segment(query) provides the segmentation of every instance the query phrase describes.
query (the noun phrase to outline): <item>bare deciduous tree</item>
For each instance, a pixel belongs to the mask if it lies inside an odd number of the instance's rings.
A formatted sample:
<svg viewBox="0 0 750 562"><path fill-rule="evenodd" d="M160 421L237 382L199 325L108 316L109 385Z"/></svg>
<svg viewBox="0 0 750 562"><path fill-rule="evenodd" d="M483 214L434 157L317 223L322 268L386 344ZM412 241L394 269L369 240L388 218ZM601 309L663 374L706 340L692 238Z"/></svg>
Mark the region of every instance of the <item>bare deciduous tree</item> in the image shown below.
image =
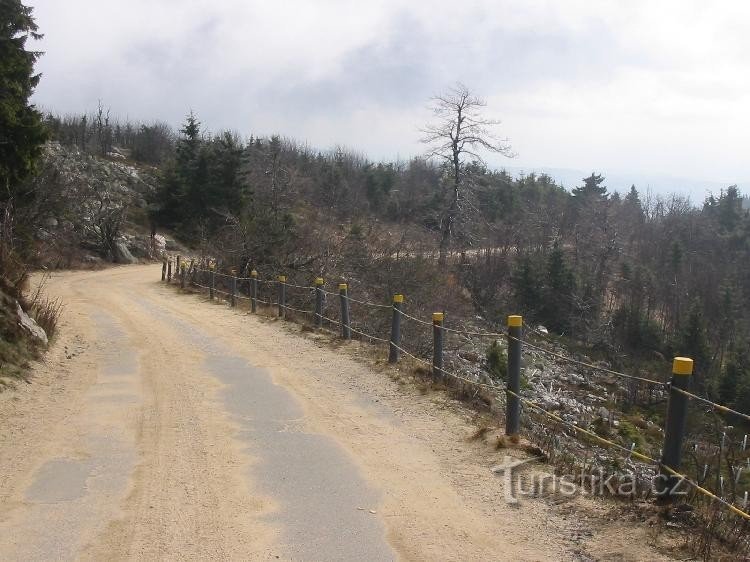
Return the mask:
<svg viewBox="0 0 750 562"><path fill-rule="evenodd" d="M430 146L427 156L437 158L446 163L451 171L451 184L452 190L447 202L447 206L440 219L441 238L439 249L439 263L445 264L454 229L462 208L468 186L465 175L467 160L485 163L479 151L496 153L509 157L515 156L506 138L502 140L493 134L492 129L500 124L500 121L484 117L481 112L486 106L486 102L472 93L464 84L457 83L450 90L432 98L432 110L436 120L422 129L423 135L422 142Z"/></svg>

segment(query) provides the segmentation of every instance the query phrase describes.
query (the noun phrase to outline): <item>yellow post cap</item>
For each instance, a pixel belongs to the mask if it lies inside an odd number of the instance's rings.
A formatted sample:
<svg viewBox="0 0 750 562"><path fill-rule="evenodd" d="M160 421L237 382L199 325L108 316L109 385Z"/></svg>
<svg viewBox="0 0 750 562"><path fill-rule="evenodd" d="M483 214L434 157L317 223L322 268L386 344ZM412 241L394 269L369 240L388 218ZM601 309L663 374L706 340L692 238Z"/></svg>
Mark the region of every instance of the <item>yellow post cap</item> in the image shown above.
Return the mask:
<svg viewBox="0 0 750 562"><path fill-rule="evenodd" d="M508 327L522 327L523 323L523 317L519 315L509 315L507 318L507 323Z"/></svg>
<svg viewBox="0 0 750 562"><path fill-rule="evenodd" d="M286 276L282 275L279 275L278 277L278 281L284 283L286 282Z"/></svg>
<svg viewBox="0 0 750 562"><path fill-rule="evenodd" d="M393 297L393 302L396 303L403 303L404 301L404 296L401 294L395 294Z"/></svg>
<svg viewBox="0 0 750 562"><path fill-rule="evenodd" d="M348 284L346 283L342 283L340 284L339 285L339 290L347 290L348 288Z"/></svg>
<svg viewBox="0 0 750 562"><path fill-rule="evenodd" d="M316 285L320 286L324 284L324 279L321 277L317 277L315 280L315 285Z"/></svg>
<svg viewBox="0 0 750 562"><path fill-rule="evenodd" d="M443 322L444 318L444 313L440 312L434 312L432 315L433 322Z"/></svg>
<svg viewBox="0 0 750 562"><path fill-rule="evenodd" d="M684 357L675 357L673 363L673 374L678 375L692 375L693 371L693 359Z"/></svg>
<svg viewBox="0 0 750 562"><path fill-rule="evenodd" d="M257 271L253 269L250 274L252 278L253 277L257 277L258 276L258 272Z"/></svg>
<svg viewBox="0 0 750 562"><path fill-rule="evenodd" d="M215 266L214 265L212 262L211 264L208 265L210 266L208 266L210 270L213 270Z"/></svg>

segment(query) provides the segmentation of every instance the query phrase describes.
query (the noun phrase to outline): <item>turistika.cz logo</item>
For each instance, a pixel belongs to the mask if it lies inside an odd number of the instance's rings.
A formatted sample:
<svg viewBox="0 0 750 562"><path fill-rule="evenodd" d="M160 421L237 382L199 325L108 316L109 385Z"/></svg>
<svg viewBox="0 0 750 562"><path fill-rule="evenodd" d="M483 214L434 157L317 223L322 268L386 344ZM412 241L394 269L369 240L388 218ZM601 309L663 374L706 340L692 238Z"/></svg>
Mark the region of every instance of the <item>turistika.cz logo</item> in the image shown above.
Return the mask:
<svg viewBox="0 0 750 562"><path fill-rule="evenodd" d="M571 496L578 495L619 496L633 498L638 497L643 498L667 493L672 496L686 494L682 480L658 474L651 482L645 482L637 477L632 471L622 471L614 473L607 473L601 468L579 473L559 475L537 471L529 471L517 470L521 467L545 459L541 457L522 459L505 456L503 462L490 469L504 478L504 496L507 503L516 505L521 497L536 497L542 495L553 495Z"/></svg>

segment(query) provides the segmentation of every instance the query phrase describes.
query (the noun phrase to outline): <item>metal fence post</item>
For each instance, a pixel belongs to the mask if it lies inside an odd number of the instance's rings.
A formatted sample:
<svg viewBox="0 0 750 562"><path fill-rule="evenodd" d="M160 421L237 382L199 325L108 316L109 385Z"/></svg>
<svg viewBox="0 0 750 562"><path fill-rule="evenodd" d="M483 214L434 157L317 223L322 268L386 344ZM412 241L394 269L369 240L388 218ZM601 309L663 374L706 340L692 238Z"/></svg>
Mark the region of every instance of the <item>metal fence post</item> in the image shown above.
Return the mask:
<svg viewBox="0 0 750 562"><path fill-rule="evenodd" d="M180 271L181 273L181 255L178 254L176 258L175 267L175 277Z"/></svg>
<svg viewBox="0 0 750 562"><path fill-rule="evenodd" d="M693 370L693 360L685 357L674 357L672 374L665 426L664 442L662 450L661 466L657 490L658 494L663 497L669 498L676 494L681 479L664 467L668 467L675 472L680 470L683 442L687 417L688 397L675 389L687 390Z"/></svg>
<svg viewBox="0 0 750 562"><path fill-rule="evenodd" d="M508 333L507 378L506 431L506 435L511 436L517 436L520 432L520 415L521 405L519 397L520 389L521 362L522 352L522 331L523 321L522 316L516 315L512 315L507 317Z"/></svg>
<svg viewBox="0 0 750 562"><path fill-rule="evenodd" d="M167 282L170 283L172 278L172 263L171 259L168 260L167 271Z"/></svg>
<svg viewBox="0 0 750 562"><path fill-rule="evenodd" d="M251 312L256 314L257 308L258 278L257 280L258 272L253 269L250 274L251 280L250 279L251 299Z"/></svg>
<svg viewBox="0 0 750 562"><path fill-rule="evenodd" d="M341 311L341 318L342 338L346 340L351 340L350 318L349 307L349 302L347 297L348 285L344 283L339 284L339 288Z"/></svg>
<svg viewBox="0 0 750 562"><path fill-rule="evenodd" d="M166 280L167 266L167 258L163 256L162 269L161 280L164 281Z"/></svg>
<svg viewBox="0 0 750 562"><path fill-rule="evenodd" d="M440 312L436 312L432 314L433 326L433 369L432 373L435 378L443 378L443 368L444 364L443 357L444 329L443 331L444 313Z"/></svg>
<svg viewBox="0 0 750 562"><path fill-rule="evenodd" d="M196 273L196 268L195 259L192 259L189 267L188 271L190 275L190 283L191 285L195 285Z"/></svg>
<svg viewBox="0 0 750 562"><path fill-rule="evenodd" d="M215 296L215 277L214 266L210 264L209 269L209 274L210 278L209 287L209 296L211 300L213 300Z"/></svg>
<svg viewBox="0 0 750 562"><path fill-rule="evenodd" d="M315 322L315 327L322 328L323 314L323 301L324 293L323 291L324 279L320 277L315 279L315 314L314 318Z"/></svg>
<svg viewBox="0 0 750 562"><path fill-rule="evenodd" d="M186 267L184 263L181 264L180 275L180 285L181 289L185 289L186 279L187 274Z"/></svg>
<svg viewBox="0 0 750 562"><path fill-rule="evenodd" d="M391 334L389 348L389 363L397 363L400 357L401 337L401 310L404 298L402 294L395 294L393 297L393 308Z"/></svg>
<svg viewBox="0 0 750 562"><path fill-rule="evenodd" d="M231 306L236 308L237 298L236 299L237 292L237 280L236 273L233 269L231 280Z"/></svg>
<svg viewBox="0 0 750 562"><path fill-rule="evenodd" d="M278 277L279 286L278 291L278 316L282 318L285 317L286 307L286 276L280 275Z"/></svg>

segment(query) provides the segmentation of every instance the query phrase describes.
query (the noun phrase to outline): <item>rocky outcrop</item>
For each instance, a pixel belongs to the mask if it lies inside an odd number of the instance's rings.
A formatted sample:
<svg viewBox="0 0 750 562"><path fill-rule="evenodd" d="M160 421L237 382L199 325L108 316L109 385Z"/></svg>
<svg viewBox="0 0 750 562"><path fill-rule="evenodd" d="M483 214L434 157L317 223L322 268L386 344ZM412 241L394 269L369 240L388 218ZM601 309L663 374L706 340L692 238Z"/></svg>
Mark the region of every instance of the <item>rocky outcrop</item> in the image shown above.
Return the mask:
<svg viewBox="0 0 750 562"><path fill-rule="evenodd" d="M40 170L33 182L45 215L38 217L36 237L40 247L39 255L49 255L50 267L74 267L71 256L78 254L76 261L82 264L84 256L98 254L101 258L119 263L134 263L140 259L159 258L153 252L149 233L138 234L148 228L148 203L157 185L153 168L132 164L119 152L115 151L106 157L100 157L54 143L48 143L40 163Z"/></svg>

